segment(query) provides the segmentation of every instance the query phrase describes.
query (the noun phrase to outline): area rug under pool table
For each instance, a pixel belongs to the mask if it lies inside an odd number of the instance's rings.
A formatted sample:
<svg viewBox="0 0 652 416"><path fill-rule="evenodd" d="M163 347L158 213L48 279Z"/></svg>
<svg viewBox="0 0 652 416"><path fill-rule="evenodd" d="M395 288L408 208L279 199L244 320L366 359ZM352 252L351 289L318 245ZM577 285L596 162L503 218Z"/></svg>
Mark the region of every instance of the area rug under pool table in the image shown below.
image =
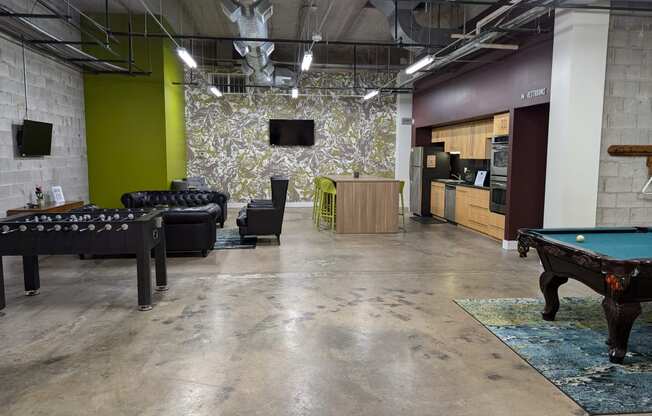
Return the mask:
<svg viewBox="0 0 652 416"><path fill-rule="evenodd" d="M544 304L543 300L533 299L475 299L455 300L460 306L590 414L616 414L652 412L652 305L643 303L643 313L636 321L630 337L628 354L623 365L610 364L605 343L607 328L599 298L563 298L561 302L561 307L554 322L543 321L540 314Z"/></svg>

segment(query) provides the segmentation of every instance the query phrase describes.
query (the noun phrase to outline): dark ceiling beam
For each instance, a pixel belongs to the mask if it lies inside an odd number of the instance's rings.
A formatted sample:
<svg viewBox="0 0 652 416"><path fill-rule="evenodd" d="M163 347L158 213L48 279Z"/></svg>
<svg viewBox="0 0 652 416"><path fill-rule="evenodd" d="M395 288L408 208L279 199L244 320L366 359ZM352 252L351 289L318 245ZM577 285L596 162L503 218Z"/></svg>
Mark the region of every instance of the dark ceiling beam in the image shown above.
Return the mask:
<svg viewBox="0 0 652 416"><path fill-rule="evenodd" d="M90 45L97 46L97 43L92 41L78 41L56 40L26 40L26 43L34 44L38 45L39 44L66 45Z"/></svg>
<svg viewBox="0 0 652 416"><path fill-rule="evenodd" d="M178 40L194 40L217 41L243 41L266 42L293 44L312 44L313 40L293 39L265 38L239 37L212 36L196 35L171 35ZM362 46L379 47L394 47L398 48L419 47L435 47L441 45L435 45L419 43L391 42L372 42L350 41L334 41L324 40L319 42L313 42L318 45ZM114 36L125 37L131 36L138 37L168 38L168 34L160 33L128 32L112 31L108 32Z"/></svg>
<svg viewBox="0 0 652 416"><path fill-rule="evenodd" d="M610 11L650 12L652 12L652 3L646 2L647 7L631 7L632 3L620 4L614 2L610 5L601 5L579 4L561 0L555 0L552 4L548 4L541 0L536 1L531 1L524 4L514 5L513 10L528 9L535 7L547 7L551 9L570 9L587 10ZM490 1L492 0L426 0L434 4L446 4L490 6L503 5L509 4L509 2L504 0ZM395 0L399 2L411 2L414 0Z"/></svg>
<svg viewBox="0 0 652 416"><path fill-rule="evenodd" d="M4 12L0 12L0 17L26 18L35 19L61 19L62 16L67 19L69 19L72 17L69 15L43 14L35 13L22 13Z"/></svg>

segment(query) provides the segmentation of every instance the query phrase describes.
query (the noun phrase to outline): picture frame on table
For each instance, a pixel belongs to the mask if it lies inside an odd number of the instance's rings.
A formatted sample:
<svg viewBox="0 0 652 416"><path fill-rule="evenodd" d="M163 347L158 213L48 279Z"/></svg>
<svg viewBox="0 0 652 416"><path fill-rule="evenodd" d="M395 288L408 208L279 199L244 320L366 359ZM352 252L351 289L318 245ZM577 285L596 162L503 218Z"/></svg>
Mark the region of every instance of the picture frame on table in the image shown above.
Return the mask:
<svg viewBox="0 0 652 416"><path fill-rule="evenodd" d="M52 186L51 190L52 192L53 202L57 204L60 204L65 203L65 199L62 188L61 186Z"/></svg>

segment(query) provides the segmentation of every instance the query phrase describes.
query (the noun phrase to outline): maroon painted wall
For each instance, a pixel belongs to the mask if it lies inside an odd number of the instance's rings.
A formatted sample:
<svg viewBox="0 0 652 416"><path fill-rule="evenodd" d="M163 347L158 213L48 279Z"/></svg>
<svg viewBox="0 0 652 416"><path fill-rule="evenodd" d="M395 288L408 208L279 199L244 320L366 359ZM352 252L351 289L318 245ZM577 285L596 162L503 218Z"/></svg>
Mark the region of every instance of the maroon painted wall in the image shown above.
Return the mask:
<svg viewBox="0 0 652 416"><path fill-rule="evenodd" d="M508 111L514 108L545 103L549 103L552 56L552 39L548 36L541 36L507 56L501 58L496 62L479 66L475 64L475 68L469 71L467 66L459 69L468 71L457 75L453 74L433 75L416 82L413 100L413 116L416 128L446 124ZM523 100L521 95L532 89L547 88L547 95ZM505 54L497 52L476 58L485 61Z"/></svg>
<svg viewBox="0 0 652 416"><path fill-rule="evenodd" d="M542 228L544 207L548 133L549 111L549 103L512 110L511 119L510 153L509 160L507 196L507 210L505 236L506 240L516 240L518 228Z"/></svg>

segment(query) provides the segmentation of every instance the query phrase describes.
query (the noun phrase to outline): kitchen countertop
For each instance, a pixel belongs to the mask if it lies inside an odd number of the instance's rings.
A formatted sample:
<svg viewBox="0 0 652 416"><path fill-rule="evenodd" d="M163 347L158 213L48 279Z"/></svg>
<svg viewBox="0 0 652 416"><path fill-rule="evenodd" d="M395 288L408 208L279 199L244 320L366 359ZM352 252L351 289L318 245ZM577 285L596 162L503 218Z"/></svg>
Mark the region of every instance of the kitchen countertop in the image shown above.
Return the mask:
<svg viewBox="0 0 652 416"><path fill-rule="evenodd" d="M446 185L459 186L467 187L472 188L481 189L489 191L491 187L483 186L477 186L473 184L464 182L460 183L450 182L446 182L439 179L432 179L432 182L438 182L446 184Z"/></svg>

